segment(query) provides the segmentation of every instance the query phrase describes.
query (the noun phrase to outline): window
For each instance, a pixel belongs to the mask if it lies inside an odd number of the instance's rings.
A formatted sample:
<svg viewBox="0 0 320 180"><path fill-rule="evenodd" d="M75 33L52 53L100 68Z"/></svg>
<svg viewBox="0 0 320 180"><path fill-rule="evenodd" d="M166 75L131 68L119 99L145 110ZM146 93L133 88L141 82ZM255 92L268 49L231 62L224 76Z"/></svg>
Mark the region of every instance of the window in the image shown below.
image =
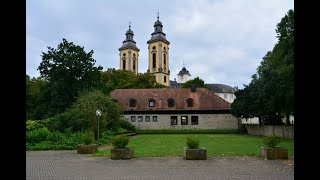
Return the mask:
<svg viewBox="0 0 320 180"><path fill-rule="evenodd" d="M169 100L168 98L168 107L174 107L174 99L170 98Z"/></svg>
<svg viewBox="0 0 320 180"><path fill-rule="evenodd" d="M135 99L131 99L130 102L130 107L136 107L136 100Z"/></svg>
<svg viewBox="0 0 320 180"><path fill-rule="evenodd" d="M164 55L164 61L163 62L165 68L166 66L166 53L162 54Z"/></svg>
<svg viewBox="0 0 320 180"><path fill-rule="evenodd" d="M131 122L135 122L136 121L136 117L135 116L131 116Z"/></svg>
<svg viewBox="0 0 320 180"><path fill-rule="evenodd" d="M181 125L188 125L188 116L181 116Z"/></svg>
<svg viewBox="0 0 320 180"><path fill-rule="evenodd" d="M171 116L171 125L177 125L177 116Z"/></svg>
<svg viewBox="0 0 320 180"><path fill-rule="evenodd" d="M156 53L152 53L154 54L151 56L153 56L152 61L153 59L152 67L155 68L156 68Z"/></svg>
<svg viewBox="0 0 320 180"><path fill-rule="evenodd" d="M164 47L164 51L166 51L166 47Z"/></svg>
<svg viewBox="0 0 320 180"><path fill-rule="evenodd" d="M189 107L193 107L193 99L189 98L185 101L187 101L187 106Z"/></svg>
<svg viewBox="0 0 320 180"><path fill-rule="evenodd" d="M156 76L154 76L154 79L156 79Z"/></svg>
<svg viewBox="0 0 320 180"><path fill-rule="evenodd" d="M198 125L198 116L191 116L191 124L194 125Z"/></svg>
<svg viewBox="0 0 320 180"><path fill-rule="evenodd" d="M138 116L138 122L142 122L143 120L143 116Z"/></svg>
<svg viewBox="0 0 320 180"><path fill-rule="evenodd" d="M224 99L227 99L227 94L224 94Z"/></svg>
<svg viewBox="0 0 320 180"><path fill-rule="evenodd" d="M122 63L123 66L124 71L126 68L126 61L127 60L123 59L123 65Z"/></svg>
<svg viewBox="0 0 320 180"><path fill-rule="evenodd" d="M149 102L149 107L154 107L155 105L155 100L154 99L150 99Z"/></svg>
<svg viewBox="0 0 320 180"><path fill-rule="evenodd" d="M135 69L136 65L135 67L136 63L136 60L133 60L133 70L135 70Z"/></svg>
<svg viewBox="0 0 320 180"><path fill-rule="evenodd" d="M153 122L157 122L157 116L153 116Z"/></svg>
<svg viewBox="0 0 320 180"><path fill-rule="evenodd" d="M153 46L153 50L157 49L155 48L157 47Z"/></svg>
<svg viewBox="0 0 320 180"><path fill-rule="evenodd" d="M124 58L126 55L124 52L123 54Z"/></svg>
<svg viewBox="0 0 320 180"><path fill-rule="evenodd" d="M145 118L145 122L150 122L150 116L146 116Z"/></svg>
<svg viewBox="0 0 320 180"><path fill-rule="evenodd" d="M164 83L166 83L166 76L164 76Z"/></svg>

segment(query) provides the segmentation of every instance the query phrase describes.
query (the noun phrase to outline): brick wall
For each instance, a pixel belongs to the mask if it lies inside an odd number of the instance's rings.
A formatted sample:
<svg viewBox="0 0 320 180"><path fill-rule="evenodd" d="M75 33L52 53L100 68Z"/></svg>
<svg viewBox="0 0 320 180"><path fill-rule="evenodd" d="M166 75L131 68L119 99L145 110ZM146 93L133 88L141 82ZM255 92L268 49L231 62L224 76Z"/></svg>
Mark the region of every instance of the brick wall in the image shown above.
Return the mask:
<svg viewBox="0 0 320 180"><path fill-rule="evenodd" d="M194 114L190 115L186 114L151 114L145 115L137 114L133 114L127 115L129 114L125 115L124 114L125 120L126 119L138 129L144 130L147 129L155 129L153 130L162 129L237 129L238 127L238 122L236 118L230 114ZM181 116L187 116L188 118L188 125L181 125ZM198 125L192 125L191 120L191 116L197 116L198 118ZM177 125L171 125L171 116L177 116ZM142 122L139 122L138 119L139 116L142 116L143 118ZM146 116L150 116L150 122L146 122ZM131 116L134 116L136 120L133 123L131 120ZM153 116L157 116L157 120L155 123L153 120Z"/></svg>

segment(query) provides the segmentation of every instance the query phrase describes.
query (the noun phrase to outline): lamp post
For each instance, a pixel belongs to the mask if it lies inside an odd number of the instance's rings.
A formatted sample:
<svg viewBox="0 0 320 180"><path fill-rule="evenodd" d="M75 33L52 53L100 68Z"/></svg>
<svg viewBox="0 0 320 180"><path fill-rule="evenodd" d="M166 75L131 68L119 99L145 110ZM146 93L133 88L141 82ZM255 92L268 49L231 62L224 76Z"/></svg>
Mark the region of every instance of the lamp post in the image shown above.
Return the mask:
<svg viewBox="0 0 320 180"><path fill-rule="evenodd" d="M98 134L97 138L98 136L97 140L99 141L99 118L101 117L102 113L100 110L97 110L96 113L98 120Z"/></svg>

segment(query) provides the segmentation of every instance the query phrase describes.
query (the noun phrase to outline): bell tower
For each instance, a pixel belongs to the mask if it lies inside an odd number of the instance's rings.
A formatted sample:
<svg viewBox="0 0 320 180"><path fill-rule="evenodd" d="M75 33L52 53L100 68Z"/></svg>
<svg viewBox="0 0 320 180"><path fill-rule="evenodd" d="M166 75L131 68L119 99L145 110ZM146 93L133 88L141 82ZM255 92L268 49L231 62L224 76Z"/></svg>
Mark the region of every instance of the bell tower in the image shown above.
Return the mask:
<svg viewBox="0 0 320 180"><path fill-rule="evenodd" d="M129 21L129 30L126 31L126 38L123 42L123 43L122 47L119 48L120 54L119 53L120 59L120 70L124 70L123 69L134 72L136 74L138 74L138 62L139 52L140 50L136 47L136 43L133 39L133 35L134 36L132 29L131 31L131 24Z"/></svg>
<svg viewBox="0 0 320 180"><path fill-rule="evenodd" d="M148 69L147 72L151 73L159 84L162 84L168 86L170 85L170 80L169 59L169 46L170 42L166 39L166 35L162 30L163 25L162 24L159 20L159 14L158 12L157 20L154 24L154 31L151 35L151 40L147 41L148 45L149 63Z"/></svg>

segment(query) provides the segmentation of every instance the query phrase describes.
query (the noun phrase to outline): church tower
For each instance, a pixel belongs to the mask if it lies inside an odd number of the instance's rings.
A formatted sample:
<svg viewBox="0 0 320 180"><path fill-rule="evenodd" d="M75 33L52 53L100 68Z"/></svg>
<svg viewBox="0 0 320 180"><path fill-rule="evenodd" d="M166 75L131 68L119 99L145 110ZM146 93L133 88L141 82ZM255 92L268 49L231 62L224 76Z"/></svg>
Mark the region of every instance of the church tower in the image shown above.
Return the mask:
<svg viewBox="0 0 320 180"><path fill-rule="evenodd" d="M148 42L147 40L148 46L149 60L149 64L147 72L151 73L159 84L162 84L168 86L170 85L169 80L170 82L169 57L169 46L170 42L166 39L166 34L162 32L162 28L163 26L161 22L159 20L159 12L158 14L157 20L154 24L154 32L150 35L152 35L151 38Z"/></svg>
<svg viewBox="0 0 320 180"><path fill-rule="evenodd" d="M133 35L134 36L132 29L131 31L131 25L129 22L129 30L126 31L126 38L123 42L123 43L122 47L119 48L120 54L119 53L120 59L120 70L126 70L134 72L136 74L138 74L138 62L139 52L140 50L136 47L136 43L133 39Z"/></svg>
<svg viewBox="0 0 320 180"><path fill-rule="evenodd" d="M184 83L189 80L191 79L191 77L190 79L191 75L188 70L187 70L184 66L180 72L179 71L178 78L178 83Z"/></svg>

